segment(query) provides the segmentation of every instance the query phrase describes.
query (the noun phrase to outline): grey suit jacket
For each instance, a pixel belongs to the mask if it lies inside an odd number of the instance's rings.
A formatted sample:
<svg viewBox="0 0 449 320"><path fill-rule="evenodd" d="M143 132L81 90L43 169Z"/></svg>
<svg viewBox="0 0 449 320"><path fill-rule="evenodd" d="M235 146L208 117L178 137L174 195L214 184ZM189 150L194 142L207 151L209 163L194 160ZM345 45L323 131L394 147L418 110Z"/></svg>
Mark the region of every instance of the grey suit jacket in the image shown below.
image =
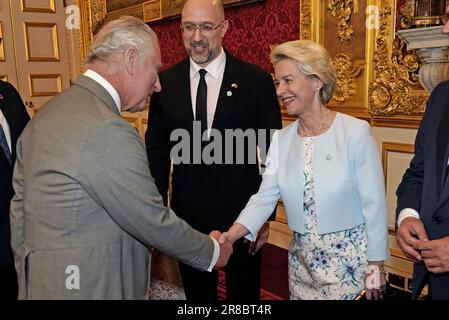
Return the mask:
<svg viewBox="0 0 449 320"><path fill-rule="evenodd" d="M48 102L34 117L19 139L17 147L17 160L14 171L13 183L15 195L11 203L12 244L19 283L19 299L144 299L148 298L150 256L147 248L152 246L185 263L202 270L207 269L211 263L214 247L211 239L195 230L164 206L150 173L143 141L134 128L121 117L112 98L102 86L82 75L73 86Z"/></svg>

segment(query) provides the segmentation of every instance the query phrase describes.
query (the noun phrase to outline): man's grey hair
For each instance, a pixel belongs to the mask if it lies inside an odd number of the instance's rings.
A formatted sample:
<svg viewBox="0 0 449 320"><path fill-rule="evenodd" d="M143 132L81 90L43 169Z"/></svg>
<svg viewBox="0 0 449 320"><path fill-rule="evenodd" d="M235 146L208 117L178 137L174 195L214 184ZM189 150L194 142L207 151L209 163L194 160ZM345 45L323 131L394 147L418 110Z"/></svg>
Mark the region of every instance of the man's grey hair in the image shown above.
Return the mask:
<svg viewBox="0 0 449 320"><path fill-rule="evenodd" d="M86 58L86 63L93 63L96 59L107 62L113 62L116 55L121 53L130 48L134 48L137 52L139 56L140 63L142 63L147 56L156 52L159 48L159 44L157 36L153 30L141 20L135 17L129 16L123 16L118 19L113 20L104 25L95 36L89 52Z"/></svg>

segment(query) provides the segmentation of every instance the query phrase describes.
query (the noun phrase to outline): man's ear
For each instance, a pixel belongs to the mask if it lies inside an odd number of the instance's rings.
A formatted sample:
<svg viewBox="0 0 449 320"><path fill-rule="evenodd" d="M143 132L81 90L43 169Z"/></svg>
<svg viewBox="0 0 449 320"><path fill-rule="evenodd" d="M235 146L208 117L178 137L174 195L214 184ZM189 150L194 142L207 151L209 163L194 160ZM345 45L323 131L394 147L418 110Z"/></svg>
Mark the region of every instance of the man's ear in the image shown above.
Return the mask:
<svg viewBox="0 0 449 320"><path fill-rule="evenodd" d="M126 70L129 75L133 76L137 70L138 61L138 57L137 52L135 48L129 47L131 48L126 49L124 53L125 67Z"/></svg>

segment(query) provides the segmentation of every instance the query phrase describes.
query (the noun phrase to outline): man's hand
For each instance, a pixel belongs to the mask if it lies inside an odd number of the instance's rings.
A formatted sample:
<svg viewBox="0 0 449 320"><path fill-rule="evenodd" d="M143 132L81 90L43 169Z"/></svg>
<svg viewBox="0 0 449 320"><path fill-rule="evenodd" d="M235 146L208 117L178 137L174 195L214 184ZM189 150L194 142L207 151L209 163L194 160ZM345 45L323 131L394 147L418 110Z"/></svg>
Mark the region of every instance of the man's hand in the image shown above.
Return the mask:
<svg viewBox="0 0 449 320"><path fill-rule="evenodd" d="M427 241L428 239L424 226L423 222L419 219L412 217L408 217L403 220L400 225L397 231L396 238L399 245L402 250L406 256L414 262L418 262L422 261L422 257L419 251L418 245L423 241Z"/></svg>
<svg viewBox="0 0 449 320"><path fill-rule="evenodd" d="M208 235L216 239L219 243L220 247L220 251L218 259L214 267L214 268L218 269L224 267L228 262L229 258L233 251L233 248L231 243L225 239L223 242L223 237L221 237L221 232L214 230Z"/></svg>
<svg viewBox="0 0 449 320"><path fill-rule="evenodd" d="M253 255L255 255L260 248L268 241L269 233L269 222L265 222L259 231L258 234L256 241L250 243L249 249L248 252ZM245 241L249 241L247 240L245 239Z"/></svg>
<svg viewBox="0 0 449 320"><path fill-rule="evenodd" d="M440 239L420 242L418 246L418 250L420 250L422 256L425 264L428 270L433 273L444 273L449 272L449 237L445 237Z"/></svg>

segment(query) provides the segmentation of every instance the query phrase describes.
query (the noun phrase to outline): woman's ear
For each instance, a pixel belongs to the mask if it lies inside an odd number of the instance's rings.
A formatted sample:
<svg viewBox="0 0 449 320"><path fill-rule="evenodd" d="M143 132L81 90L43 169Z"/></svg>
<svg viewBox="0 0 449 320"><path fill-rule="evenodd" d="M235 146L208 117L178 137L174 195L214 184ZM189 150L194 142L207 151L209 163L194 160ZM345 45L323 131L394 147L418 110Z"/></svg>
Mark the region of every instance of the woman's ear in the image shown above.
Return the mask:
<svg viewBox="0 0 449 320"><path fill-rule="evenodd" d="M318 91L316 92L320 91L323 86L323 82L317 77L313 77L314 81L315 91Z"/></svg>

